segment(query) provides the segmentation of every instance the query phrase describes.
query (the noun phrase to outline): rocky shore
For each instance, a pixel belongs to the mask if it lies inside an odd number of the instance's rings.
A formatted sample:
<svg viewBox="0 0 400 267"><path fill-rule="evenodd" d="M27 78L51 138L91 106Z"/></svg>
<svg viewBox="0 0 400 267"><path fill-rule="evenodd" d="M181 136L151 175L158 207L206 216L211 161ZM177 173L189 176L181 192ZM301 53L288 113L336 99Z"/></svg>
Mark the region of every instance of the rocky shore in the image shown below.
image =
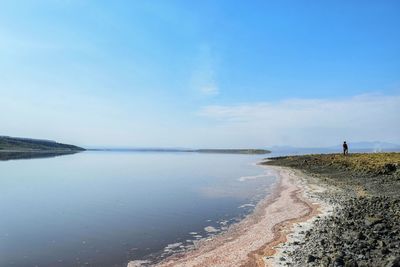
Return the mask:
<svg viewBox="0 0 400 267"><path fill-rule="evenodd" d="M400 153L376 153L372 154L353 154L346 156L338 154L296 156L272 158L262 164L294 168L301 171L310 182L325 188L327 190L312 193L323 202L327 203L334 209L325 216L316 217L309 227L298 225L295 231L295 238L289 238L287 243L281 245L281 250L279 256L275 261L276 265L287 266L344 266L348 267L365 266L386 266L391 267L400 266Z"/></svg>

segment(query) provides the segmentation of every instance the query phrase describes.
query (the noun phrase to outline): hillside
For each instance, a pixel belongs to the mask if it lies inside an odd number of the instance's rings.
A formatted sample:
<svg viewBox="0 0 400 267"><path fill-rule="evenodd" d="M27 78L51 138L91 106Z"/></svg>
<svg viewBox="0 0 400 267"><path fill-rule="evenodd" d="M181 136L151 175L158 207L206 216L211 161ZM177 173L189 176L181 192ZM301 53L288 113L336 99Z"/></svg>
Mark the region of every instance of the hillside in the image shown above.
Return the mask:
<svg viewBox="0 0 400 267"><path fill-rule="evenodd" d="M53 141L23 138L19 138L4 136L0 136L0 152L43 152L47 151L66 152L76 152L86 150L80 147L72 145L59 143Z"/></svg>

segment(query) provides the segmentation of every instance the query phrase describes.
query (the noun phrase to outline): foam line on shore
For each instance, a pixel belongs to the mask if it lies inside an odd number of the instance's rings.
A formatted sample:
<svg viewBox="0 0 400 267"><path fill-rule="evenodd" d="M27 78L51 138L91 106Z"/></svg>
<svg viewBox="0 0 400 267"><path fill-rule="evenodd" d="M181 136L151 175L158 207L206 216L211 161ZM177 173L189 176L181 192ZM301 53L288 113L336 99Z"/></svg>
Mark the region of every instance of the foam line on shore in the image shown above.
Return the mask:
<svg viewBox="0 0 400 267"><path fill-rule="evenodd" d="M292 225L299 222L306 221L315 216L320 212L319 208L320 204L310 199L304 194L305 190L304 182L293 170L285 168L268 166L268 171L273 171L278 178L275 188L270 195L258 203L253 213L249 215L243 220L235 224L230 226L226 232L208 239L199 241L194 249L181 254L177 254L167 258L156 266L166 267L177 266L193 267L208 266L264 266L272 262L265 260L276 253L275 247L282 242L286 241L286 237ZM137 262L133 261L128 264L128 267L139 266Z"/></svg>

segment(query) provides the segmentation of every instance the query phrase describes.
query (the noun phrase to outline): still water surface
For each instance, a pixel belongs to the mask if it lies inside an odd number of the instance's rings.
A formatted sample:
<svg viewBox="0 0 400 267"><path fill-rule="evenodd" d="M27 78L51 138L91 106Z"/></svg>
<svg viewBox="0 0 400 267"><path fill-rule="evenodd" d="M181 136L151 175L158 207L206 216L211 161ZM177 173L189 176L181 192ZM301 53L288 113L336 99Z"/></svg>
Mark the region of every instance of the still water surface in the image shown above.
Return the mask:
<svg viewBox="0 0 400 267"><path fill-rule="evenodd" d="M170 244L171 251L182 249L191 245L193 240L210 235L204 228L210 226L217 229L234 222L251 212L255 203L265 195L265 189L271 188L275 178L254 164L264 156L246 155L185 153L117 152L85 152L77 154L53 158L24 160L0 161L0 266L28 267L33 266L53 267L88 266L125 266L130 260L141 259L154 259L167 255L170 251L164 249Z"/></svg>

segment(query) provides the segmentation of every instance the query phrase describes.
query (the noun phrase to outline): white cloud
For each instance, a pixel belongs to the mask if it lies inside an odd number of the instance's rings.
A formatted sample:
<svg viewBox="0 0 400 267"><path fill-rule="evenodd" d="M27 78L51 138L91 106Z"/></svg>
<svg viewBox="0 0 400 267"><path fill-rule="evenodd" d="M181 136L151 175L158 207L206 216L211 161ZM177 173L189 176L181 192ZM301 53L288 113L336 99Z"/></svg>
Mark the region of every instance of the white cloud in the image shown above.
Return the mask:
<svg viewBox="0 0 400 267"><path fill-rule="evenodd" d="M224 106L207 106L200 111L200 115L214 121L215 125L208 135L214 135L214 139L223 142L229 142L241 145L287 145L310 146L320 146L331 145L346 140L360 141L377 140L400 143L400 96L370 95L361 95L344 99L335 100L321 99L292 99L279 102L269 102L253 103Z"/></svg>
<svg viewBox="0 0 400 267"><path fill-rule="evenodd" d="M217 105L204 107L195 117L190 112L172 113L166 108L153 110L153 105L127 105L113 99L80 94L74 95L64 92L43 93L38 90L17 92L3 89L0 100L0 112L5 115L0 118L0 134L16 136L51 139L84 146L88 145L189 147L196 148L201 147L242 148L278 145L311 146L323 146L339 144L345 140L350 142L361 141L382 141L400 143L400 95L391 96L379 95L366 95L334 100L324 99L294 99L277 102L265 102L230 105Z"/></svg>

